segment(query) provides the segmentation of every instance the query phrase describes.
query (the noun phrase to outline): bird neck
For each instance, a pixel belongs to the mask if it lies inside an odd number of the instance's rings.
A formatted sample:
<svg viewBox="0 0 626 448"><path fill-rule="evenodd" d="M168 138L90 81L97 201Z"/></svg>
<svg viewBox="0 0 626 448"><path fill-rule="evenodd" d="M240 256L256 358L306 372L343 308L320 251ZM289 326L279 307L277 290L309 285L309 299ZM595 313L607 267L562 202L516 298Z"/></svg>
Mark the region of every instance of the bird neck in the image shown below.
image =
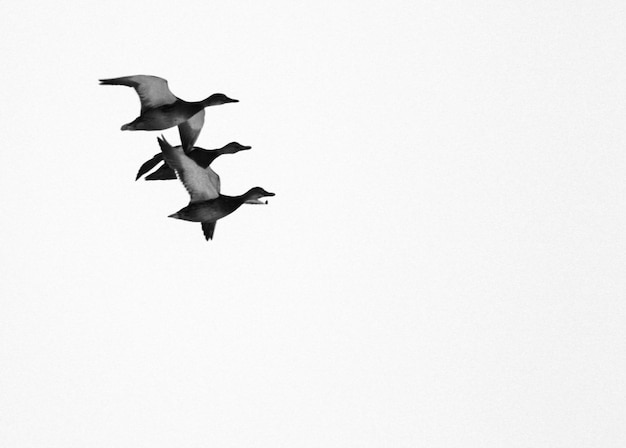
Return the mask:
<svg viewBox="0 0 626 448"><path fill-rule="evenodd" d="M201 101L202 105L205 107L213 106L223 104L223 102L219 99L214 97L216 96L212 95Z"/></svg>
<svg viewBox="0 0 626 448"><path fill-rule="evenodd" d="M230 145L232 144L228 144L220 148L215 151L218 151L219 155L228 154L234 154L238 152L240 150L237 148Z"/></svg>
<svg viewBox="0 0 626 448"><path fill-rule="evenodd" d="M229 214L233 212L239 208L245 201L245 195L235 196L220 195L219 198L220 204L223 210L224 210Z"/></svg>

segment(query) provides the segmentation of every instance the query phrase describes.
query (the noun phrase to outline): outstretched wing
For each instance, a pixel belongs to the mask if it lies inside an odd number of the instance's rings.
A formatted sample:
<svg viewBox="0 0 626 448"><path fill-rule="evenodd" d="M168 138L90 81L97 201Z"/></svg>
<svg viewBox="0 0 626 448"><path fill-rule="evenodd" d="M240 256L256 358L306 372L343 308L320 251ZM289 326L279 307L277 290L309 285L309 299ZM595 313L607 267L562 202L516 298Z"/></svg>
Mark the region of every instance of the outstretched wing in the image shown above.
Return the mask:
<svg viewBox="0 0 626 448"><path fill-rule="evenodd" d="M175 171L165 162L159 167L159 168L145 177L145 181L160 180L171 180L177 178Z"/></svg>
<svg viewBox="0 0 626 448"><path fill-rule="evenodd" d="M215 230L216 222L203 222L202 225L202 230L207 241L213 239L214 232Z"/></svg>
<svg viewBox="0 0 626 448"><path fill-rule="evenodd" d="M162 153L158 153L153 156L153 158L145 162L140 168L137 174L136 179L137 180L142 176L148 172L153 168L160 162L163 160L163 155Z"/></svg>
<svg viewBox="0 0 626 448"><path fill-rule="evenodd" d="M219 195L219 177L214 171L209 168L204 169L198 165L184 153L182 146L172 147L162 135L158 139L164 158L168 165L175 170L179 178L191 196L190 203L205 201L217 198Z"/></svg>
<svg viewBox="0 0 626 448"><path fill-rule="evenodd" d="M195 143L196 142L204 124L205 114L204 108L202 110L193 116L187 121L178 126L181 140L184 151L187 153L192 150Z"/></svg>
<svg viewBox="0 0 626 448"><path fill-rule="evenodd" d="M122 85L132 87L135 89L139 96L141 104L141 113L148 109L150 109L176 102L178 98L172 94L165 79L155 76L139 75L100 80L100 85Z"/></svg>

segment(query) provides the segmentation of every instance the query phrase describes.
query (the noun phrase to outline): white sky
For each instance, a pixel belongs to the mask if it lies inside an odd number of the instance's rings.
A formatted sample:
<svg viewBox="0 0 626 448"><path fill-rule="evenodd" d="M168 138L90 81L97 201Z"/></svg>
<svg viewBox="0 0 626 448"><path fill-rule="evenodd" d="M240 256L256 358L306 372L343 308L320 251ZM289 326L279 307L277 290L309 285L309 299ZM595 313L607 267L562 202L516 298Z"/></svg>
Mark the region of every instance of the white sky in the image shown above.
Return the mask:
<svg viewBox="0 0 626 448"><path fill-rule="evenodd" d="M615 1L447 1L169 2L160 1L52 2L5 0L0 3L1 107L0 189L2 196L0 314L0 445L4 448L401 447L626 447L626 237L626 52L626 3ZM179 182L133 182L139 165L158 151L157 132L120 132L119 127L137 117L140 105L132 88L99 86L97 79L137 74L162 75L178 97L194 101L220 91L242 102L209 109L198 146L216 148L235 140L254 149L215 161L225 194L239 195L256 184L276 193L267 206L245 206L217 224L214 242L205 243L199 225L166 218L189 202ZM163 132L171 142L179 141L175 128Z"/></svg>

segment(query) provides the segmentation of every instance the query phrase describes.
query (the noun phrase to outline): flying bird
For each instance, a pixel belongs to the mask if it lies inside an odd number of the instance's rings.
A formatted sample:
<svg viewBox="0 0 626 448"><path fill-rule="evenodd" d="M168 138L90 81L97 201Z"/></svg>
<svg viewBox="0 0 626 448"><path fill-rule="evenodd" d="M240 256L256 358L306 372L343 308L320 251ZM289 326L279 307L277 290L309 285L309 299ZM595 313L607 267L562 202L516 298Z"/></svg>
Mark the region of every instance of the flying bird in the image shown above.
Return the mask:
<svg viewBox="0 0 626 448"><path fill-rule="evenodd" d="M236 142L232 142L219 149L209 150L194 146L190 151L185 153L202 168L206 168L218 157L224 154L234 154L240 151L251 149L251 146L245 146ZM156 170L144 178L147 180L165 180L176 179L175 171L165 162ZM163 153L159 152L141 166L137 174L136 179L137 180L156 166L159 162L163 161Z"/></svg>
<svg viewBox="0 0 626 448"><path fill-rule="evenodd" d="M172 147L162 135L158 140L165 160L169 166L173 168L190 195L190 204L168 217L202 223L202 229L206 239L213 239L216 221L232 213L245 203L256 204L267 204L267 201L263 202L259 198L276 195L256 186L240 196L228 196L220 194L220 183L219 176L208 166L204 168L196 163L193 159L186 154L181 146Z"/></svg>
<svg viewBox="0 0 626 448"><path fill-rule="evenodd" d="M215 93L203 100L195 102L187 102L175 96L169 89L167 80L159 77L146 75L135 75L131 76L99 80L101 85L122 85L134 88L139 96L141 104L141 111L139 116L133 121L122 126L120 130L162 130L178 126L183 148L186 152L191 150L199 135L204 123L204 108L238 101L220 93Z"/></svg>

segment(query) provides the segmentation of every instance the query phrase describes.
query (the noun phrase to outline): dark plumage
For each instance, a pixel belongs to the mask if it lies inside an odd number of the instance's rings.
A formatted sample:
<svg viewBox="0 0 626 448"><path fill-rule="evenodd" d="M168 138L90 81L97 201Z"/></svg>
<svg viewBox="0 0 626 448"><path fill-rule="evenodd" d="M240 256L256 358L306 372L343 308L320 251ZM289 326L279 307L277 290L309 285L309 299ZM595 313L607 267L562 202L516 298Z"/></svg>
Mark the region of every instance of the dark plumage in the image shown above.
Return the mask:
<svg viewBox="0 0 626 448"><path fill-rule="evenodd" d="M198 147L194 147L186 154L201 167L206 168L218 157L225 154L233 154L245 150L251 149L251 146L245 146L236 142L232 142L219 149L209 150ZM163 163L157 170L145 177L145 180L165 180L176 179L175 171L166 163ZM136 180L148 172L163 160L163 153L157 153L149 160L143 163L137 174Z"/></svg>
<svg viewBox="0 0 626 448"><path fill-rule="evenodd" d="M268 192L260 187L254 187L242 195L238 196L233 196L219 195L216 198L204 201L192 202L187 206L168 217L195 222L214 222L232 213L245 203L256 204L267 204L267 201L263 202L259 198L270 196L274 196L276 194Z"/></svg>
<svg viewBox="0 0 626 448"><path fill-rule="evenodd" d="M262 204L260 198L275 195L259 187L254 187L244 194L239 196L228 196L220 194L220 182L219 177L209 166L203 167L185 153L181 146L173 147L163 137L158 138L165 162L174 170L190 195L190 204L169 217L196 222L201 222L204 235L207 240L213 237L216 221L230 214L239 208L243 203Z"/></svg>
<svg viewBox="0 0 626 448"><path fill-rule="evenodd" d="M186 151L191 150L197 139L204 123L204 108L206 107L239 101L220 93L214 94L201 101L195 102L188 102L181 99L172 94L165 79L154 76L144 75L136 75L124 77L99 80L101 85L122 85L134 88L139 96L141 104L140 116L133 121L122 126L121 130L163 130L178 125L182 143Z"/></svg>

